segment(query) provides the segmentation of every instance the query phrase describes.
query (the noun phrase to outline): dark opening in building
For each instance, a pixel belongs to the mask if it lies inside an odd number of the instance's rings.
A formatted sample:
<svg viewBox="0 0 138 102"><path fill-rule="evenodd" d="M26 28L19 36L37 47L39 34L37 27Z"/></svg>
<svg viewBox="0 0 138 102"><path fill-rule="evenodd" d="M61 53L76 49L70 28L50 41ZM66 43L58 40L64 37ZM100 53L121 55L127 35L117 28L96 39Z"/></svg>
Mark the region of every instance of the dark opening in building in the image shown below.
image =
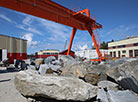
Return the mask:
<svg viewBox="0 0 138 102"><path fill-rule="evenodd" d="M133 57L133 50L129 50L129 57Z"/></svg>
<svg viewBox="0 0 138 102"><path fill-rule="evenodd" d="M135 57L137 57L138 55L138 49L134 50Z"/></svg>
<svg viewBox="0 0 138 102"><path fill-rule="evenodd" d="M118 57L120 57L120 51L118 51Z"/></svg>
<svg viewBox="0 0 138 102"><path fill-rule="evenodd" d="M112 52L110 52L110 56L112 57Z"/></svg>
<svg viewBox="0 0 138 102"><path fill-rule="evenodd" d="M116 52L114 52L114 57L116 57Z"/></svg>

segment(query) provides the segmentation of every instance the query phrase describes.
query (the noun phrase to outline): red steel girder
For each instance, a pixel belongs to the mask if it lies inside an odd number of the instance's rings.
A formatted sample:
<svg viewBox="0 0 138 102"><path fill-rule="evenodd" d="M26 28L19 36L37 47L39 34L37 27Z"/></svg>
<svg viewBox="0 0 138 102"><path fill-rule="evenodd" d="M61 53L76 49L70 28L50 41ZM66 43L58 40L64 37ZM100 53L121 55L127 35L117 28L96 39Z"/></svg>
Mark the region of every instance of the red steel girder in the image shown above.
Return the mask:
<svg viewBox="0 0 138 102"><path fill-rule="evenodd" d="M25 13L42 18L56 22L62 24L72 27L82 30L87 30L86 25L88 25L92 30L100 28L102 28L102 25L97 25L95 20L85 15L80 12L77 13L72 10L66 8L50 0L0 0L0 6L4 7L21 12Z"/></svg>
<svg viewBox="0 0 138 102"><path fill-rule="evenodd" d="M102 25L96 22L94 19L90 18L90 13L88 9L84 9L84 10L78 12L74 12L74 11L64 7L50 0L0 0L0 6L4 7L21 12L35 16L49 20L62 24L72 27L73 27L72 32L72 33L68 50L67 54L70 54L70 52L72 45L73 39L77 30L78 29L83 30L87 30L90 34L94 43L99 59L95 60L96 61L103 61L101 60L105 58L103 58L96 40L95 36L93 32L93 30L97 29L102 28Z"/></svg>

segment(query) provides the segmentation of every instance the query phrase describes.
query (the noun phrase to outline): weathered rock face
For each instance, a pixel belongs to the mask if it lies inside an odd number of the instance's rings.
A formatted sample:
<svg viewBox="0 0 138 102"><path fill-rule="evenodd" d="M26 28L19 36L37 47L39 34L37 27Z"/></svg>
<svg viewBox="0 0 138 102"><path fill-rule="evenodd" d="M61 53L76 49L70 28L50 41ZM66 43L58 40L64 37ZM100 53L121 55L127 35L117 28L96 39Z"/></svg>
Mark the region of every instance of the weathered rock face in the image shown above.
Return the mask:
<svg viewBox="0 0 138 102"><path fill-rule="evenodd" d="M61 74L63 76L69 76L80 77L84 77L87 72L86 73L86 69L83 63L76 63L72 65L65 66Z"/></svg>
<svg viewBox="0 0 138 102"><path fill-rule="evenodd" d="M46 74L53 74L53 70L50 68L46 70Z"/></svg>
<svg viewBox="0 0 138 102"><path fill-rule="evenodd" d="M51 62L56 60L56 57L54 56L51 56L47 57L44 61L45 64L53 63Z"/></svg>
<svg viewBox="0 0 138 102"><path fill-rule="evenodd" d="M133 60L135 61L131 60L133 61L129 62L123 64L118 67L119 71L120 72L122 76L132 76L138 80L138 60Z"/></svg>
<svg viewBox="0 0 138 102"><path fill-rule="evenodd" d="M107 92L105 91L103 90L105 89L100 89L98 90L98 94L97 98L99 101L100 102L137 102L138 100L138 96L137 95L130 92L129 90L121 91L108 90Z"/></svg>
<svg viewBox="0 0 138 102"><path fill-rule="evenodd" d="M64 76L72 76L80 78L82 78L88 83L93 84L91 85L96 85L99 81L106 80L107 80L107 77L106 72L108 68L107 66L103 64L104 65L94 65L90 62L89 61L87 62L76 62L76 63L72 65L68 65L64 67L62 72L61 75Z"/></svg>
<svg viewBox="0 0 138 102"><path fill-rule="evenodd" d="M116 67L127 62L130 58L122 57L122 58L115 60L110 60L106 61L106 65L107 64L111 67Z"/></svg>
<svg viewBox="0 0 138 102"><path fill-rule="evenodd" d="M119 68L112 68L110 69L105 73L112 78L117 82L119 78L121 75L118 69Z"/></svg>
<svg viewBox="0 0 138 102"><path fill-rule="evenodd" d="M35 64L38 64L39 65L43 63L43 59L41 58L39 58L35 60Z"/></svg>
<svg viewBox="0 0 138 102"><path fill-rule="evenodd" d="M108 90L118 90L118 87L119 85L110 81L104 80L105 81L101 81L98 83L98 87L103 89L106 88Z"/></svg>
<svg viewBox="0 0 138 102"><path fill-rule="evenodd" d="M106 72L108 68L108 66L107 66L103 64L104 65L100 65L86 64L85 62L85 67L84 67L86 70L87 75L86 73L84 78L85 80L85 81L94 85L95 85L99 82L105 80L107 80L107 77Z"/></svg>
<svg viewBox="0 0 138 102"><path fill-rule="evenodd" d="M63 65L63 67L75 64L76 62L74 58L72 56L68 55L58 55L58 60L62 61Z"/></svg>
<svg viewBox="0 0 138 102"><path fill-rule="evenodd" d="M109 90L108 93L109 96L107 96L109 100L110 98L110 101L108 102L138 102L138 96L136 94L132 94L129 90L123 91L116 91L118 92L111 90Z"/></svg>
<svg viewBox="0 0 138 102"><path fill-rule="evenodd" d="M49 98L59 100L68 100L79 101L83 101L88 100L96 96L98 87L94 86L93 86L79 79L72 77L65 77L61 76L47 75L43 76L37 73L36 71L32 70L25 70L27 71L22 71L16 74L15 79L15 86L18 91L25 96L34 97L40 97L38 96L45 98Z"/></svg>
<svg viewBox="0 0 138 102"><path fill-rule="evenodd" d="M97 98L97 100L100 100L97 102L111 102L109 101L108 100L107 93L103 90L105 89L98 89Z"/></svg>
<svg viewBox="0 0 138 102"><path fill-rule="evenodd" d="M46 64L41 64L38 72L43 75L46 74L47 69L49 69L49 66Z"/></svg>
<svg viewBox="0 0 138 102"><path fill-rule="evenodd" d="M44 60L41 58L39 58L35 60L35 64L37 71L39 69L41 64L42 64Z"/></svg>
<svg viewBox="0 0 138 102"><path fill-rule="evenodd" d="M116 67L113 67L107 71L107 75L116 80L120 85L126 89L130 89L137 93L138 93L138 60L128 60L127 62L120 65Z"/></svg>
<svg viewBox="0 0 138 102"><path fill-rule="evenodd" d="M96 85L98 83L99 75L95 73L90 73L86 74L84 78L86 82L92 84L92 85Z"/></svg>

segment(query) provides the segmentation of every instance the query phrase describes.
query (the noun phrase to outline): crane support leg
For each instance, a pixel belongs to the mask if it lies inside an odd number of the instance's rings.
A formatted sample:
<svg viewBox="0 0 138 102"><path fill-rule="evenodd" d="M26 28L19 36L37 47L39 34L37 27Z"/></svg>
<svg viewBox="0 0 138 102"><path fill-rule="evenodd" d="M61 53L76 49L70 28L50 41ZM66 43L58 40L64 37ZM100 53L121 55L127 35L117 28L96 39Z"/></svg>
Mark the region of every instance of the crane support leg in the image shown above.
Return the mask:
<svg viewBox="0 0 138 102"><path fill-rule="evenodd" d="M89 33L91 36L94 43L94 45L96 49L98 56L99 59L96 61L102 61L102 55L99 49L99 45L98 45L94 34L91 28L89 27L87 28Z"/></svg>
<svg viewBox="0 0 138 102"><path fill-rule="evenodd" d="M72 44L75 34L77 30L78 29L73 27L71 36L69 45L67 55L71 54L70 53L70 49L71 51Z"/></svg>

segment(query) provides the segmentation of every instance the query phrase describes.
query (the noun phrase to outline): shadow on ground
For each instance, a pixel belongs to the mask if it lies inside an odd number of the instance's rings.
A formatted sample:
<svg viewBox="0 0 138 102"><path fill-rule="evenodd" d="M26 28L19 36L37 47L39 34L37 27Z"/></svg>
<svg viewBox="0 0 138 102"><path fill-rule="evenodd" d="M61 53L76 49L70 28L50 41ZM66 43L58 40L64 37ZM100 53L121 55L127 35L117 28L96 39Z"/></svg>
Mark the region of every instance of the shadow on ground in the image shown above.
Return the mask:
<svg viewBox="0 0 138 102"><path fill-rule="evenodd" d="M96 102L96 97L93 97L92 99L85 101L72 101L70 100L66 101L68 100L63 100L61 101L53 99L50 99L46 98L48 99L41 97L43 96L39 96L35 97L31 97L30 98L35 100L31 102ZM29 97L25 97L28 98L29 98Z"/></svg>
<svg viewBox="0 0 138 102"><path fill-rule="evenodd" d="M6 69L2 69L2 71L0 68L0 74L6 73L19 72L21 70L14 67L7 67Z"/></svg>
<svg viewBox="0 0 138 102"><path fill-rule="evenodd" d="M7 79L5 80L0 80L0 84L2 82L6 82L11 80L12 79Z"/></svg>

